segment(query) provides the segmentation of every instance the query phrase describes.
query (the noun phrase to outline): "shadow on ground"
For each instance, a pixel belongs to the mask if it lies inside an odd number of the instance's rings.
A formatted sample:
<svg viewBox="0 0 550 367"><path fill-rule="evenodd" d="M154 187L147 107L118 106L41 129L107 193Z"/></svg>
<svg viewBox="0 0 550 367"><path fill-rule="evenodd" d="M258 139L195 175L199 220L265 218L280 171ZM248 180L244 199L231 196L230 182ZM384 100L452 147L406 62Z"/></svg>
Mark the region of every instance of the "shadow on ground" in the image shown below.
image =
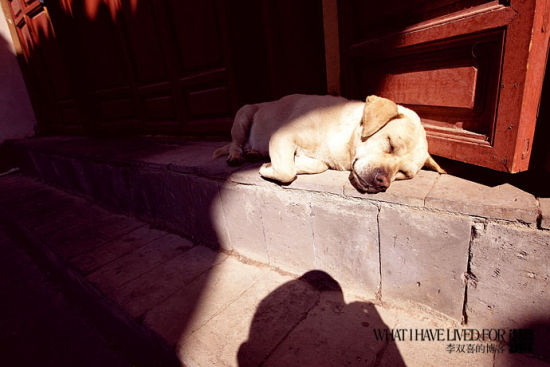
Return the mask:
<svg viewBox="0 0 550 367"><path fill-rule="evenodd" d="M383 322L373 304L366 302L353 302L346 305L341 287L331 276L322 271L314 270L306 273L299 278L281 285L261 301L256 310L250 329L248 340L241 345L238 352L239 367L268 366L359 366L372 365L405 366L400 354L394 342L390 340L376 340L375 331L389 330L387 325ZM300 321L280 341L273 351L267 350L271 338L275 337L282 322L295 317ZM308 304L299 296L308 297L306 292L295 292L294 288L300 287L304 284L319 292L317 303L308 310L295 308L295 306Z"/></svg>

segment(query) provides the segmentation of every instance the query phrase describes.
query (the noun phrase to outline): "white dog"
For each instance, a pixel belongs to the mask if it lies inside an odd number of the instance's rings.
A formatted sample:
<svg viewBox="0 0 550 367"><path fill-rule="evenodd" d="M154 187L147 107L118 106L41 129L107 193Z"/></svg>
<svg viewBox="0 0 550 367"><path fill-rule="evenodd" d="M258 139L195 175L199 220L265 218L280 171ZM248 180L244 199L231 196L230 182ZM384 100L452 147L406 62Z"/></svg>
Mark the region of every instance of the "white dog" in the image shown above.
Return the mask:
<svg viewBox="0 0 550 367"><path fill-rule="evenodd" d="M246 157L259 155L271 158L271 163L262 164L259 172L262 177L284 183L291 183L298 174L308 174L321 173L328 169L349 170L351 183L361 192L375 193L386 190L394 179L406 179L414 177L424 165L440 173L445 173L429 154L425 131L416 113L387 99L370 95L365 102L351 101L341 97L300 95L290 95L276 101L243 106L237 113L231 130L232 142L214 152L213 158L228 155L227 162L231 165L242 163Z"/></svg>

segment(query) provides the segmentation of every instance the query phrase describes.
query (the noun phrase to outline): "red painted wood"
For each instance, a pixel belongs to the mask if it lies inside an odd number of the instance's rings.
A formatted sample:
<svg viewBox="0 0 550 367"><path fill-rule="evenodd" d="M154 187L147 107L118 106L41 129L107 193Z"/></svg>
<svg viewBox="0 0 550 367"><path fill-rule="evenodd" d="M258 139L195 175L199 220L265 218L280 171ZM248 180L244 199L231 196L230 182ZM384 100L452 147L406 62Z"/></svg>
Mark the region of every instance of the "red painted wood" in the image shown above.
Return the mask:
<svg viewBox="0 0 550 367"><path fill-rule="evenodd" d="M399 100L402 104L413 105L436 106L472 109L474 106L478 69L474 66L453 66L434 69L419 70L407 72L386 73L380 82L379 93L393 100ZM422 85L422 89L417 88L419 84Z"/></svg>
<svg viewBox="0 0 550 367"><path fill-rule="evenodd" d="M419 113L427 130L431 153L438 155L503 171L516 172L528 169L529 159L548 50L548 0L477 1L455 0L400 2L391 0L383 3L352 1L339 1L341 57L342 93L352 98L363 98L371 93L389 97L414 109Z"/></svg>

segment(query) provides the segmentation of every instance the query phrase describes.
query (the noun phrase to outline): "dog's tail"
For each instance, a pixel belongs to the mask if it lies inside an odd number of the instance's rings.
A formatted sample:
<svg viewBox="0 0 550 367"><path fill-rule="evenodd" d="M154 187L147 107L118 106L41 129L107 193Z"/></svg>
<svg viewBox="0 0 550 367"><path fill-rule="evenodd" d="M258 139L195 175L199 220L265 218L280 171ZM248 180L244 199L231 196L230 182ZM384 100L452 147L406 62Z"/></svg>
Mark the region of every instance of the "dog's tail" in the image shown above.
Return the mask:
<svg viewBox="0 0 550 367"><path fill-rule="evenodd" d="M222 156L228 155L231 144L232 143L229 143L217 149L213 152L212 159L216 159Z"/></svg>

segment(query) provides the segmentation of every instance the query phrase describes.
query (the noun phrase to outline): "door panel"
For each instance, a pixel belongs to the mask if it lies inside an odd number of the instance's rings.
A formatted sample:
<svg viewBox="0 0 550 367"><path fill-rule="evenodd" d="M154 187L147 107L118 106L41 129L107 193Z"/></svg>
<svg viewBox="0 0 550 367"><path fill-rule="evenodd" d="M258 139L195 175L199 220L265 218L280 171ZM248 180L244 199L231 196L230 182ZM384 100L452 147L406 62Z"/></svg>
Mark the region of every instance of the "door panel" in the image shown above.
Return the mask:
<svg viewBox="0 0 550 367"><path fill-rule="evenodd" d="M64 101L64 105L73 103L65 66L61 56L59 47L55 40L55 33L46 9L39 1L8 0L8 2L16 32L18 36L26 64L23 70L29 83L31 83L30 94L38 117L43 123L42 128L65 122L64 117L56 107L59 101ZM65 124L71 128L74 124L74 120Z"/></svg>
<svg viewBox="0 0 550 367"><path fill-rule="evenodd" d="M166 55L159 40L161 37L157 24L157 18L154 14L160 10L154 7L152 0L140 0L137 7L137 3L127 1L123 3L123 18L121 23L128 45L129 61L134 72L136 82L140 84L146 84L168 80L169 78L167 67Z"/></svg>
<svg viewBox="0 0 550 367"><path fill-rule="evenodd" d="M478 139L490 141L492 128L494 124L495 108L497 97L497 84L502 47L503 31L483 33L473 36L459 37L447 42L432 42L399 49L394 48L357 58L356 69L346 75L359 75L358 90L353 93L360 96L377 93L412 108L421 115L428 129L437 127L466 130L482 135Z"/></svg>
<svg viewBox="0 0 550 367"><path fill-rule="evenodd" d="M383 2L356 1L338 1L338 24L331 30L339 32L340 56L341 94L351 98L363 98L372 93L390 98L417 111L421 117L428 134L431 153L503 171L515 172L527 170L548 48L547 24L549 0L493 1L464 0L418 1L403 2L390 0ZM328 72L336 72L328 65Z"/></svg>
<svg viewBox="0 0 550 367"><path fill-rule="evenodd" d="M352 20L353 27L352 40L357 42L374 37L378 35L384 35L390 32L403 30L403 28L429 22L439 17L443 17L463 11L467 11L473 7L489 3L497 3L497 1L485 0L411 0L407 1L397 0L375 1L353 0L347 2L350 9L354 9L349 14Z"/></svg>
<svg viewBox="0 0 550 367"><path fill-rule="evenodd" d="M170 0L168 10L171 16L171 26L173 27L175 47L178 52L178 56L180 64L180 76L193 72L205 71L210 69L219 67L224 65L222 41L221 36L221 26L218 17L218 1L214 0L190 1Z"/></svg>

